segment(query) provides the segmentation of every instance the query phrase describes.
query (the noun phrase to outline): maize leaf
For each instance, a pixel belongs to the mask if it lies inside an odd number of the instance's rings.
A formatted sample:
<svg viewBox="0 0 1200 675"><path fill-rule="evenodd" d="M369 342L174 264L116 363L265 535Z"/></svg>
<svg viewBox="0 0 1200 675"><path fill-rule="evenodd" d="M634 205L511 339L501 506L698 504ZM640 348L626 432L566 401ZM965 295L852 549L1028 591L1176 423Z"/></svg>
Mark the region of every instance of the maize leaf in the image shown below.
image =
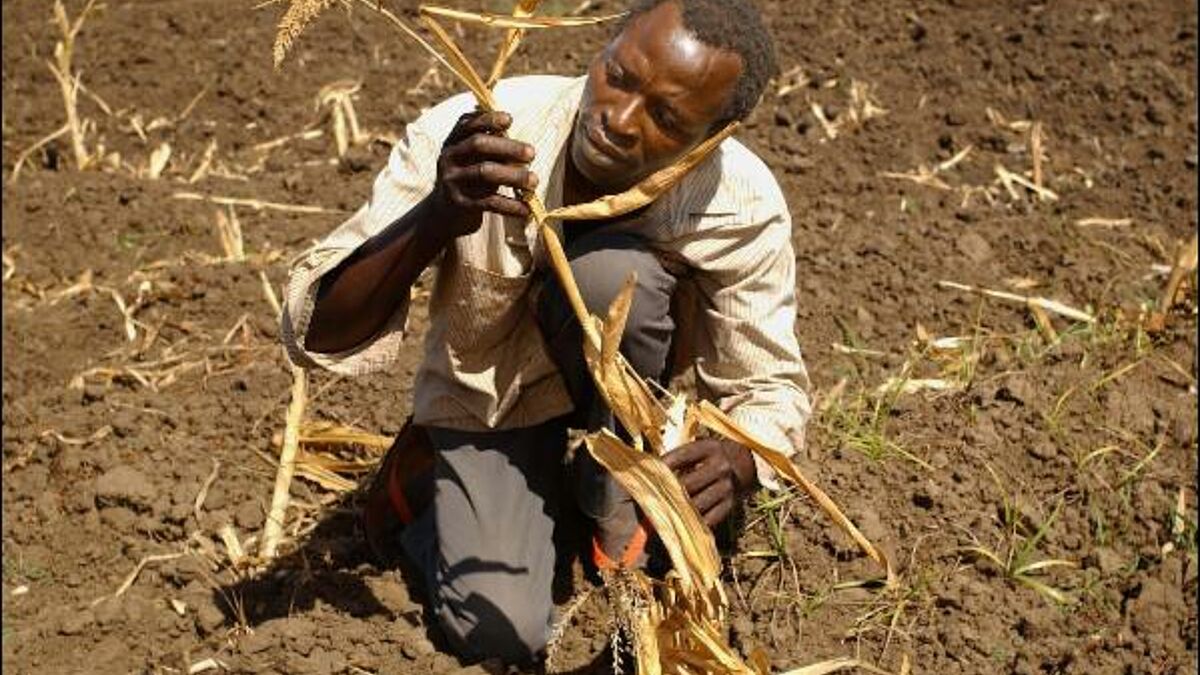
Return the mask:
<svg viewBox="0 0 1200 675"><path fill-rule="evenodd" d="M636 274L631 274L610 305L607 318L604 322L597 321L597 331L600 335L600 344L598 352L590 342L584 342L585 356L594 379L606 401L626 430L637 439L648 439L657 453L662 451L660 430L665 422L665 415L645 383L632 369L620 354L619 349L636 286Z"/></svg>
<svg viewBox="0 0 1200 675"><path fill-rule="evenodd" d="M343 459L330 457L320 454L300 450L296 461L330 472L340 474L346 473L351 474L362 474L370 472L378 462L374 460L360 459Z"/></svg>
<svg viewBox="0 0 1200 675"><path fill-rule="evenodd" d="M448 54L447 59L452 70L462 83L475 95L478 105L485 110L490 111L496 110L497 106L493 95L469 60L445 30L431 15L423 13L420 17L425 25L429 28L435 37Z"/></svg>
<svg viewBox="0 0 1200 675"><path fill-rule="evenodd" d="M607 368L615 366L629 312L632 306L633 295L636 289L637 277L636 272L631 271L627 276L620 290L611 302L601 333L601 348L599 362L602 367Z"/></svg>
<svg viewBox="0 0 1200 675"><path fill-rule="evenodd" d="M834 521L844 531L851 537L863 552L885 569L889 588L896 583L895 572L886 556L870 542L844 514L826 493L802 475L788 457L778 450L771 448L749 434L739 426L723 412L707 401L701 401L698 411L700 424L718 434L743 445L765 460L778 474L802 487Z"/></svg>
<svg viewBox="0 0 1200 675"><path fill-rule="evenodd" d="M319 444L342 445L353 445L365 447L373 451L384 451L391 446L393 441L390 437L371 433L349 426L338 425L330 422L305 422L301 427L299 439L302 444L314 445Z"/></svg>
<svg viewBox="0 0 1200 675"><path fill-rule="evenodd" d="M516 51L524 34L524 29L513 28L507 31L504 40L498 52L486 84L491 88L503 75L508 61ZM542 0L517 0L513 7L512 16L517 18L531 16Z"/></svg>
<svg viewBox="0 0 1200 675"><path fill-rule="evenodd" d="M659 648L659 641L656 626L658 619L652 616L650 612L645 612L636 617L637 635L635 641L637 668L638 675L662 675L662 654ZM640 571L635 573L644 576Z"/></svg>
<svg viewBox="0 0 1200 675"><path fill-rule="evenodd" d="M295 474L308 479L333 492L344 493L353 491L357 487L357 482L343 477L312 462L305 461L313 456L307 455L302 459L298 457L295 466Z"/></svg>
<svg viewBox="0 0 1200 675"><path fill-rule="evenodd" d="M710 659L719 667L706 672L720 672L753 675L755 674L722 640L716 627L710 624L701 623L689 618L686 627L687 634L701 647L706 651Z"/></svg>
<svg viewBox="0 0 1200 675"><path fill-rule="evenodd" d="M719 579L720 562L713 537L671 470L658 458L629 447L608 430L586 436L586 445L592 454L631 495L651 522L670 557L679 579L683 600L702 616L717 617L722 609L724 596Z"/></svg>
<svg viewBox="0 0 1200 675"><path fill-rule="evenodd" d="M547 213L545 217L563 220L592 220L610 218L629 213L651 203L671 188L693 168L699 164L729 136L736 130L738 122L731 122L720 131L698 145L673 164L652 174L627 191L614 195L605 196L588 203L555 209Z"/></svg>

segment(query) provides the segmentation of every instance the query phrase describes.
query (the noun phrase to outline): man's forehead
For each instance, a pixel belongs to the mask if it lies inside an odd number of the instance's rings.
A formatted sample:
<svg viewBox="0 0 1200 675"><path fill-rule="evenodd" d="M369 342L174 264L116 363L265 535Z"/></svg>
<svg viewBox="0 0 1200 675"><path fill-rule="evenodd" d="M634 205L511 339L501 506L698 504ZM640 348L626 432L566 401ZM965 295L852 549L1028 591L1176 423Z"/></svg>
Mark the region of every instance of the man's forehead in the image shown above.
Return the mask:
<svg viewBox="0 0 1200 675"><path fill-rule="evenodd" d="M617 54L632 58L638 57L656 71L670 74L680 85L711 86L727 82L715 82L709 77L718 61L733 60L740 71L740 58L737 54L707 45L686 28L683 21L681 7L676 3L668 0L632 19L615 39L613 47Z"/></svg>
<svg viewBox="0 0 1200 675"><path fill-rule="evenodd" d="M705 46L685 28L682 16L682 9L677 3L667 0L654 7L630 19L620 34L614 37L615 41L622 43L634 43L640 46L649 46L684 41L694 43L701 47Z"/></svg>

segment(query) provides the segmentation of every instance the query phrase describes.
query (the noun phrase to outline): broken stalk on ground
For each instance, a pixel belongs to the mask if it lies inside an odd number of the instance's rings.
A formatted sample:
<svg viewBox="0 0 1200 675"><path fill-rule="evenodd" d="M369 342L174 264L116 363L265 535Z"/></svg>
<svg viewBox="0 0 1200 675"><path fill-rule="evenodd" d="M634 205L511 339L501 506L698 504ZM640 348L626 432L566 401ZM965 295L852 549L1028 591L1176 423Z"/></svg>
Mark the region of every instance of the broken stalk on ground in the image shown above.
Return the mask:
<svg viewBox="0 0 1200 675"><path fill-rule="evenodd" d="M94 7L96 0L89 0L72 22L68 16L61 0L55 0L53 11L55 23L60 31L61 39L56 43L53 61L47 60L47 65L59 85L64 106L66 121L62 127L39 140L20 154L14 164L10 182L15 182L22 167L32 153L48 143L64 135L69 135L76 168L80 171L87 168L94 162L94 156L87 150L85 139L87 122L81 121L78 112L78 94L82 85L79 74L73 70L73 58L76 38L85 20Z"/></svg>

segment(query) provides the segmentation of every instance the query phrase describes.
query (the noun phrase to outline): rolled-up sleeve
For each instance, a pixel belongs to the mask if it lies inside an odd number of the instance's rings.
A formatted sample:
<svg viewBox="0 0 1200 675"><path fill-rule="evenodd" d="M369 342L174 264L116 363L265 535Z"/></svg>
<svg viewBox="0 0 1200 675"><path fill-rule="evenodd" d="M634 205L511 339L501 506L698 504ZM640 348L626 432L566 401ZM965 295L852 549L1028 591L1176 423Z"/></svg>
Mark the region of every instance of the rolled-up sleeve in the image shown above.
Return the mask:
<svg viewBox="0 0 1200 675"><path fill-rule="evenodd" d="M764 214L745 213L746 221L721 228L721 255L711 256L696 278L701 298L698 339L695 346L697 380L701 393L757 439L789 456L804 446L804 430L811 413L809 381L794 328L796 314L795 269L790 220L785 210L771 210ZM772 489L779 489L774 470L756 456L756 467L760 484Z"/></svg>
<svg viewBox="0 0 1200 675"><path fill-rule="evenodd" d="M322 277L340 264L364 243L411 209L431 191L434 183L440 143L433 140L430 127L445 126L440 124L428 124L430 116L444 117L446 111L435 109L407 126L405 136L393 148L386 166L376 178L370 200L331 234L295 258L291 263L282 319L281 336L290 359L296 365L307 368L319 367L341 374L358 375L383 369L395 361L405 333L409 303L406 298L377 334L351 349L336 353L320 353L306 349L305 342Z"/></svg>

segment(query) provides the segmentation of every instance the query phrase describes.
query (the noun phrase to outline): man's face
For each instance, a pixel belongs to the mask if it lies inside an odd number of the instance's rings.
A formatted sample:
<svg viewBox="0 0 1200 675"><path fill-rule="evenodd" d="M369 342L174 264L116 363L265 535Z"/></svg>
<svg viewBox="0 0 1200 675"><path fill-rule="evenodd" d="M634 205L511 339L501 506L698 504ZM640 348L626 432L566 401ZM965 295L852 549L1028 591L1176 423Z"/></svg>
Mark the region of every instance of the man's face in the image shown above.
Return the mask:
<svg viewBox="0 0 1200 675"><path fill-rule="evenodd" d="M684 29L680 8L673 2L665 2L634 19L592 62L571 139L571 160L581 175L596 186L611 192L627 189L657 170L670 165L709 135L731 96L743 65L738 55L703 44Z"/></svg>

